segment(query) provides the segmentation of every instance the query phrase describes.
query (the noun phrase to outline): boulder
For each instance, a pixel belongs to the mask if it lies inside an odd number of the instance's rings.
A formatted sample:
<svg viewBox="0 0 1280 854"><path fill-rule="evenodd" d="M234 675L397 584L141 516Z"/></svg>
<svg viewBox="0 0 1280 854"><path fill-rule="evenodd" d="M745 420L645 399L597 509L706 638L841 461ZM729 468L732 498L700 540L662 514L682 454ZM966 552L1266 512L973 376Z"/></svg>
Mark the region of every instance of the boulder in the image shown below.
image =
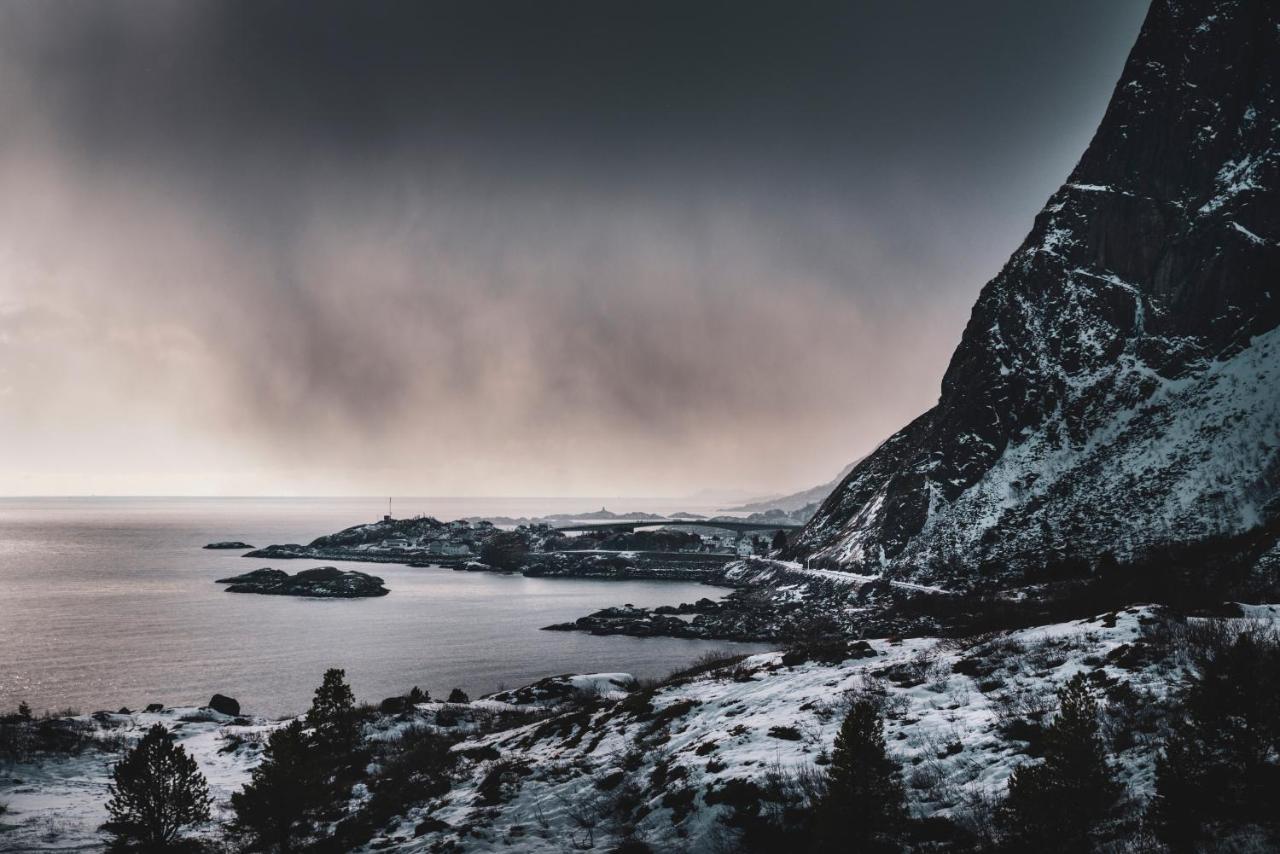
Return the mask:
<svg viewBox="0 0 1280 854"><path fill-rule="evenodd" d="M144 711L147 713L158 713L164 711L164 705L159 703L153 703L146 706Z"/></svg>
<svg viewBox="0 0 1280 854"><path fill-rule="evenodd" d="M397 697L390 697L382 700L379 707L379 711L384 714L400 714L408 711L412 706L408 697L401 696Z"/></svg>
<svg viewBox="0 0 1280 854"><path fill-rule="evenodd" d="M240 705L235 699L219 694L215 694L210 700L206 707L212 710L229 716L238 716L240 713Z"/></svg>
<svg viewBox="0 0 1280 854"><path fill-rule="evenodd" d="M252 549L253 545L238 541L221 541L207 544L202 548L216 550L229 550Z"/></svg>

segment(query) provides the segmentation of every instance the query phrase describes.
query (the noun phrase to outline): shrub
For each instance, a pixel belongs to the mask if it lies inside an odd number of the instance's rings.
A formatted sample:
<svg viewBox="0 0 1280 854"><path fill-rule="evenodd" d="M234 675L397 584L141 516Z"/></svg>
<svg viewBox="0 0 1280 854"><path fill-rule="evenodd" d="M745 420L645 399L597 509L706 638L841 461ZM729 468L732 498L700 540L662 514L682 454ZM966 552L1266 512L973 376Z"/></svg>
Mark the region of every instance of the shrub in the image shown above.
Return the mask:
<svg viewBox="0 0 1280 854"><path fill-rule="evenodd" d="M184 829L209 820L211 802L206 781L194 761L163 725L156 724L146 734L143 739L114 766L107 810L110 820L102 827L113 836L111 849L115 851L141 850L149 852L175 850L181 847L180 835Z"/></svg>
<svg viewBox="0 0 1280 854"><path fill-rule="evenodd" d="M1022 765L1015 769L1010 779L1008 796L1001 812L1002 824L1010 841L1019 850L1087 850L1091 831L1115 808L1122 789L1104 751L1098 718L1097 704L1083 674L1078 674L1058 692L1060 707L1057 717L1045 729L1043 735L1044 761L1037 765Z"/></svg>
<svg viewBox="0 0 1280 854"><path fill-rule="evenodd" d="M510 799L520 784L521 778L532 772L528 763L519 760L499 759L491 764L476 789L477 795L476 803L481 806L496 806Z"/></svg>
<svg viewBox="0 0 1280 854"><path fill-rule="evenodd" d="M838 622L828 614L804 614L792 620L780 632L784 645L783 665L792 666L811 661L838 663L848 658L848 645Z"/></svg>
<svg viewBox="0 0 1280 854"><path fill-rule="evenodd" d="M451 691L447 698L447 702L452 703L464 704L471 703L468 694L460 688L455 687Z"/></svg>
<svg viewBox="0 0 1280 854"><path fill-rule="evenodd" d="M382 744L382 755L374 759L380 764L368 784L371 795L359 808L356 814L340 824L337 836L342 850L350 850L366 842L395 816L404 814L408 807L445 794L451 787L450 774L460 756L450 750L459 737L446 735L427 727L410 727L397 738ZM491 747L469 750L470 759L482 753L498 757Z"/></svg>
<svg viewBox="0 0 1280 854"><path fill-rule="evenodd" d="M792 726L784 725L776 725L769 728L768 735L771 737L782 740L791 740L796 741L801 740L802 735L798 729Z"/></svg>
<svg viewBox="0 0 1280 854"><path fill-rule="evenodd" d="M513 531L498 531L483 541L480 551L480 560L492 567L512 571L520 569L529 551L528 541L524 534Z"/></svg>
<svg viewBox="0 0 1280 854"><path fill-rule="evenodd" d="M750 655L724 650L713 650L703 654L687 667L672 672L663 680L663 684L670 685L682 683L703 675L714 673L725 676L731 676L734 667L744 661ZM722 675L718 671L725 671Z"/></svg>
<svg viewBox="0 0 1280 854"><path fill-rule="evenodd" d="M825 777L808 767L789 771L774 766L758 781L734 779L728 780L719 788L707 792L703 799L709 805L723 804L728 809L720 820L733 837L726 850L767 854L780 851L808 851L813 844L813 806L821 799L826 783Z"/></svg>

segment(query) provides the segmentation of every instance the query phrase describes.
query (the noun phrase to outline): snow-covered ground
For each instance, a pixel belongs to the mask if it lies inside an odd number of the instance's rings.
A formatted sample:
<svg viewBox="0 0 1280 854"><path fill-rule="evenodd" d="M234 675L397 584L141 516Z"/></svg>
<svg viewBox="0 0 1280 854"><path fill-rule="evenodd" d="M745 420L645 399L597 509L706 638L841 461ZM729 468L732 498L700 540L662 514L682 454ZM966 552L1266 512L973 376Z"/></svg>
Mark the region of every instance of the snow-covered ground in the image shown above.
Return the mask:
<svg viewBox="0 0 1280 854"><path fill-rule="evenodd" d="M138 741L155 723L163 723L201 767L215 801L214 822L229 818L228 801L230 794L243 786L258 761L268 733L280 724L254 718L245 724L207 708L173 708L157 713L146 713L82 716L76 719L93 727L93 737L104 744L102 750L90 747L76 756L48 757L20 764L0 764L0 804L7 804L7 810L0 818L0 851L100 851L103 846L103 835L97 829L107 819L106 806L112 764L118 759L120 746Z"/></svg>
<svg viewBox="0 0 1280 854"><path fill-rule="evenodd" d="M460 744L457 749L477 756L477 748L493 748L498 758L469 763L451 793L407 813L399 824L369 847L426 852L444 836L468 851L560 851L588 845L607 851L633 823L613 818L615 791L642 801L633 835L660 850L715 850L726 806L708 804L704 797L732 780L760 780L776 769L794 772L813 767L830 749L851 692L878 696L886 712L889 749L902 763L912 809L918 815L952 815L1003 791L1013 767L1028 760L1026 744L1000 730L1013 717L1052 710L1055 690L1077 672L1089 672L1101 695L1132 696L1153 711L1187 673L1176 657L1132 653L1149 647L1143 635L1159 623L1152 608L1141 607L1082 621L1023 630L966 643L932 638L871 641L876 655L833 665L813 663L785 667L778 652L754 656L739 665L684 683L666 687L590 713L576 712ZM1157 739L1140 734L1118 745L1122 776L1138 798L1151 792ZM500 806L486 800L479 789L501 763L513 769ZM426 818L449 825L414 837ZM1276 610L1255 608L1250 617L1275 617Z"/></svg>
<svg viewBox="0 0 1280 854"><path fill-rule="evenodd" d="M451 839L464 851L561 851L588 845L606 851L628 833L660 850L714 850L728 806L706 800L732 780L762 781L770 773L821 769L851 696L873 697L884 710L889 751L901 762L913 813L964 818L966 811L1003 791L1011 770L1027 757L1027 743L1010 734L1011 720L1051 716L1055 690L1079 671L1089 674L1110 720L1144 718L1158 722L1161 705L1188 673L1176 645L1159 642L1171 625L1145 605L1093 618L958 641L933 638L870 641L874 653L837 664L783 665L781 653L759 654L694 677L641 687L621 673L557 677L454 709L531 715L532 723L472 737L454 747L462 758L451 792L413 807L370 843L367 850L424 851ZM80 756L0 768L0 803L8 803L0 845L3 851L98 851L112 752L87 751ZM229 795L246 782L273 722L256 720L244 725L205 709L175 709L156 714L113 715L96 723L101 738L136 739L156 721L169 725L208 778L223 819ZM1109 733L1122 776L1137 799L1150 794L1158 734L1139 725L1123 734ZM387 741L411 727L431 725L447 704L427 702L402 715L380 716L368 729L370 738ZM1249 606L1249 620L1280 620L1280 606ZM618 802L631 799L624 816Z"/></svg>

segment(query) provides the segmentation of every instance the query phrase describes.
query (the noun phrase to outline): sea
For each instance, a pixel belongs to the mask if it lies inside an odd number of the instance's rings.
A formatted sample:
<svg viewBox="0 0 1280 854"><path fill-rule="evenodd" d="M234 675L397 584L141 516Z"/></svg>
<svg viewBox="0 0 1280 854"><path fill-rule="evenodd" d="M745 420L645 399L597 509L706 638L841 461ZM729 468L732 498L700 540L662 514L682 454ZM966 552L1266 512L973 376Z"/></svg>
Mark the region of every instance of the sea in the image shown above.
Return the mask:
<svg viewBox="0 0 1280 854"><path fill-rule="evenodd" d="M36 712L200 705L219 693L238 699L245 714L281 716L304 712L326 668L343 668L358 700L376 702L418 686L439 697L459 687L474 697L562 673L625 672L641 678L663 675L714 649L763 650L765 646L675 639L612 637L540 630L611 605L655 606L724 596L724 589L687 582L544 579L347 561L340 565L383 577L391 594L373 599L325 600L227 593L215 580L271 564L291 572L316 565L312 562L247 560L241 552L205 550L207 542L236 539L259 547L275 543L307 543L315 537L379 518L387 511L386 498L76 498L0 498L0 714L26 701ZM599 510L703 513L716 508L645 499L423 498L394 500L395 517L424 514L445 520L470 516L527 516Z"/></svg>

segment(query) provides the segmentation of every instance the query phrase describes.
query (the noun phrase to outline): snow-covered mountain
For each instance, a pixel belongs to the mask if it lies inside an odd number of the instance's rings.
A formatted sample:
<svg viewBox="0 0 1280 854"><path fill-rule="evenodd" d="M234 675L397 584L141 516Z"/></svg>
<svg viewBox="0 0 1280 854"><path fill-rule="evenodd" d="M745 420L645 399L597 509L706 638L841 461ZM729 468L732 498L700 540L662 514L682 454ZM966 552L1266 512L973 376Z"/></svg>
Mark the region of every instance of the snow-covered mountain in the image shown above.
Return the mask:
<svg viewBox="0 0 1280 854"><path fill-rule="evenodd" d="M1066 556L1089 562L1143 560L1156 550L1260 529L1274 532L1280 512L1280 44L1280 4L1266 0L1155 0L1095 137L1073 172L1036 218L1032 231L996 277L984 287L942 382L940 401L855 466L792 545L791 554L857 569L924 577L996 567L1036 568Z"/></svg>

